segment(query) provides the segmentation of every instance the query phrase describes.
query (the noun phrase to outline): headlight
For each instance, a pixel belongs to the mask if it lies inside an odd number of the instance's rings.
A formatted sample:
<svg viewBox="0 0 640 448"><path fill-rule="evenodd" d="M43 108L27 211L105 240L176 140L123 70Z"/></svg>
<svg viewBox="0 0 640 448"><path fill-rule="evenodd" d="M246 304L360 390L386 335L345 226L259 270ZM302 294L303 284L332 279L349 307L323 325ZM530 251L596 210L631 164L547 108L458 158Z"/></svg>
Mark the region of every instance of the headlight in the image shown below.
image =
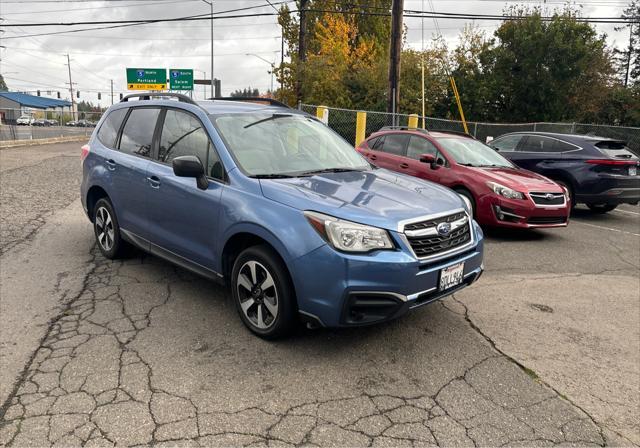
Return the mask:
<svg viewBox="0 0 640 448"><path fill-rule="evenodd" d="M373 250L390 249L395 248L387 231L379 228L368 226L339 219L331 216L309 211L304 211L305 216L310 223L319 234L324 239L336 249L348 252L368 252Z"/></svg>
<svg viewBox="0 0 640 448"><path fill-rule="evenodd" d="M495 193L509 199L524 199L524 195L521 193L512 189L497 183L491 182L487 182L487 186Z"/></svg>

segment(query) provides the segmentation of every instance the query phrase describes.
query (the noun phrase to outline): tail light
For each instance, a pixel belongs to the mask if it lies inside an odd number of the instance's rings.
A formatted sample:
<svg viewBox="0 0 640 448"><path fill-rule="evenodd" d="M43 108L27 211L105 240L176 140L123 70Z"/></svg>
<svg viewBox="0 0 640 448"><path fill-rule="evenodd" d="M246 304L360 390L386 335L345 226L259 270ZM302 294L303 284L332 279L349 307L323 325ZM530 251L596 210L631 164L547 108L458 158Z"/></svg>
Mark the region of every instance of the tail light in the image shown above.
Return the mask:
<svg viewBox="0 0 640 448"><path fill-rule="evenodd" d="M81 163L84 162L84 161L89 154L90 152L90 147L87 143L86 145L82 146L81 151Z"/></svg>
<svg viewBox="0 0 640 448"><path fill-rule="evenodd" d="M607 159L591 159L585 161L586 163L596 165L619 166L634 166L638 164L638 161L619 160Z"/></svg>

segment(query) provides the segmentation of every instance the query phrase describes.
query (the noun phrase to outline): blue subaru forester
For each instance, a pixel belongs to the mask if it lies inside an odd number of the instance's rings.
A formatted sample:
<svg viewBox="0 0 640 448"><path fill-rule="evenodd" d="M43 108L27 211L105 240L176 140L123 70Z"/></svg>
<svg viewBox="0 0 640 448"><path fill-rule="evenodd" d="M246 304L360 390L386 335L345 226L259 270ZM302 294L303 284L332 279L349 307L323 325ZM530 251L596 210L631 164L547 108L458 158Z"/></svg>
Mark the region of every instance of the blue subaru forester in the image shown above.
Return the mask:
<svg viewBox="0 0 640 448"><path fill-rule="evenodd" d="M310 326L354 326L372 324L398 317L412 309L442 298L476 281L483 272L483 234L462 198L447 188L375 167L357 153L354 148L317 119L272 100L254 99L236 100L220 99L198 102L180 94L131 94L106 112L83 151L82 203L93 225L99 249L107 259L122 256L130 244L204 276L228 284L241 319L252 332L264 338L282 337L302 318Z"/></svg>

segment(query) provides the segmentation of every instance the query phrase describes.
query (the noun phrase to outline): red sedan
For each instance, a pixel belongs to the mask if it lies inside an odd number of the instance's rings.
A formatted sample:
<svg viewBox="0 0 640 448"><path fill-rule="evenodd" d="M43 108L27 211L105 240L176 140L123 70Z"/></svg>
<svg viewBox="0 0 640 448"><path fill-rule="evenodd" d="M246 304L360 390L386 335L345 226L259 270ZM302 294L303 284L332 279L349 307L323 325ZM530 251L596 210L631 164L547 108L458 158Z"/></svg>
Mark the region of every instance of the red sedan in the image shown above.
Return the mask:
<svg viewBox="0 0 640 448"><path fill-rule="evenodd" d="M567 226L571 209L567 192L564 188L543 176L517 167L490 147L466 135L446 132L429 132L419 129L395 128L383 128L358 145L357 150L377 166L438 183L453 189L468 200L477 221L483 225L521 228L558 227Z"/></svg>

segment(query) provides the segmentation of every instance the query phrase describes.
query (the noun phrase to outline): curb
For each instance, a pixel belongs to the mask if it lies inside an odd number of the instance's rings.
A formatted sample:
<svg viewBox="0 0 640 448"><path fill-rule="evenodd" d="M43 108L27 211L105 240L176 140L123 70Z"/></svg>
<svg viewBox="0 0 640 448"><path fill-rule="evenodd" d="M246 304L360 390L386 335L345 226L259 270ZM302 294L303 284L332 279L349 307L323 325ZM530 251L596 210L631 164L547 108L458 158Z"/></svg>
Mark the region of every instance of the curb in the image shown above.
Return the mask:
<svg viewBox="0 0 640 448"><path fill-rule="evenodd" d="M51 138L39 139L17 140L0 141L0 149L4 149L17 147L24 146L33 146L38 145L58 143L80 141L89 140L90 136L80 135L76 136L56 137Z"/></svg>

